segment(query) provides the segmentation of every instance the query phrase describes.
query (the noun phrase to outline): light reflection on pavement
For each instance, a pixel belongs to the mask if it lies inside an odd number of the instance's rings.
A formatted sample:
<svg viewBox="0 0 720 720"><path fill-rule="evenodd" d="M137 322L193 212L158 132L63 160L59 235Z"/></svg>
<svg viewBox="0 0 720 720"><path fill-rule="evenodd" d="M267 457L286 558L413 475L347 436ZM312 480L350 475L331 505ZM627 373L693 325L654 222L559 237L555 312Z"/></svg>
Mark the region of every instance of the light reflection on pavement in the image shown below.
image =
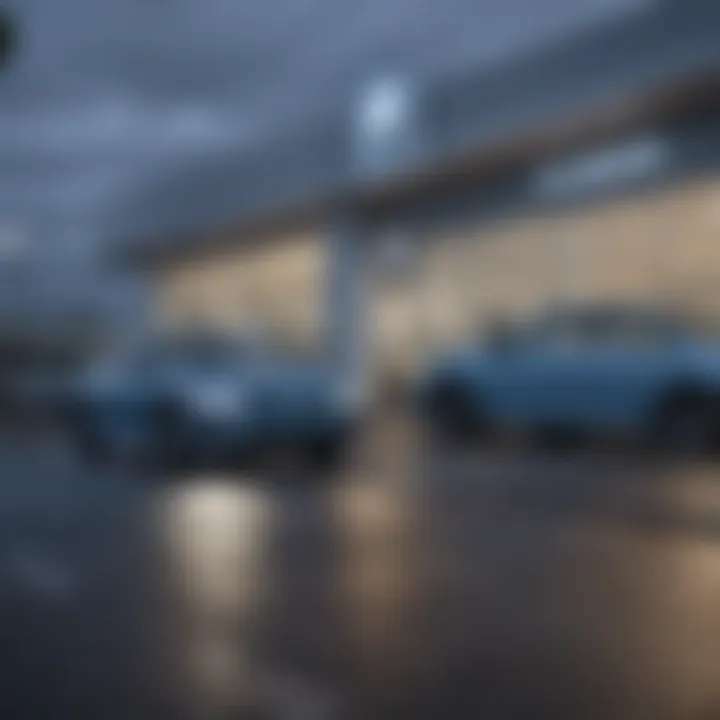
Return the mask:
<svg viewBox="0 0 720 720"><path fill-rule="evenodd" d="M554 456L492 449L445 455L416 446L412 437L377 430L386 444L380 452L366 453L346 476L328 484L290 476L272 481L230 473L191 473L180 477L138 476L78 468L71 457L41 451L42 445L6 450L0 501L0 630L5 661L0 681L0 718L170 717L193 718L255 717L249 709L277 718L606 718L704 720L720 715L720 468L709 464L682 466L607 455Z"/></svg>

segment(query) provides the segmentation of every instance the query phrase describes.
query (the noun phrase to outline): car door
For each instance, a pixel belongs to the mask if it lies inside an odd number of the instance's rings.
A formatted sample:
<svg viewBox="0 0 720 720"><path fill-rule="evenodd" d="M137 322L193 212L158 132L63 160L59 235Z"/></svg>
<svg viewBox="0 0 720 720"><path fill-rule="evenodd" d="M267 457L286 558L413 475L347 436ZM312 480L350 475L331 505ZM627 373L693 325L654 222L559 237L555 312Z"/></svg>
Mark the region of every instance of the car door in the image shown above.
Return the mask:
<svg viewBox="0 0 720 720"><path fill-rule="evenodd" d="M547 424L565 424L574 422L577 415L577 387L580 380L578 364L582 357L577 335L577 322L574 315L567 313L550 315L531 324L522 335L522 340L502 351L494 351L489 372L491 392L496 407L503 421L508 424L530 425Z"/></svg>
<svg viewBox="0 0 720 720"><path fill-rule="evenodd" d="M584 424L603 428L622 430L636 425L646 414L650 400L673 371L673 329L670 320L658 315L635 312L630 312L612 317L599 318L585 340L586 355L581 367L578 388L578 409Z"/></svg>

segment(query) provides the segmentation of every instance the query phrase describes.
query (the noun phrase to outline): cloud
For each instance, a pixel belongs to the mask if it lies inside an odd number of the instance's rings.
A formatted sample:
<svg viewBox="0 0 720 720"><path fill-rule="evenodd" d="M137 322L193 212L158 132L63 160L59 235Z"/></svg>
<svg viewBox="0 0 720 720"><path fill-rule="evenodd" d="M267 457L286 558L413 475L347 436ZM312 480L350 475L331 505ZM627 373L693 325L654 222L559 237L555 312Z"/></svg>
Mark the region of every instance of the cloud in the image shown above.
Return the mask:
<svg viewBox="0 0 720 720"><path fill-rule="evenodd" d="M95 155L101 162L116 149L156 154L170 153L181 154L186 151L211 150L222 144L235 145L248 136L240 112L228 107L214 107L197 103L190 103L153 107L128 98L109 97L88 102L78 107L59 109L49 115L24 117L20 114L0 116L0 158L4 152L14 154L21 152L31 155Z"/></svg>
<svg viewBox="0 0 720 720"><path fill-rule="evenodd" d="M532 11L538 0L244 0L11 0L20 19L22 36L16 64L0 82L0 208L68 219L101 218L108 206L131 207L140 187L157 186L157 217L167 218L173 211L172 194L161 186L179 184L175 176L199 157L218 164L217 183L238 173L221 170L231 162L240 167L244 149L300 128L312 118L346 104L376 74L394 69L427 77L453 71L460 66L490 64L584 26L644 7L650 0L545 0L543 14ZM141 197L143 209L152 206L152 198ZM147 228L152 230L152 212L147 213Z"/></svg>

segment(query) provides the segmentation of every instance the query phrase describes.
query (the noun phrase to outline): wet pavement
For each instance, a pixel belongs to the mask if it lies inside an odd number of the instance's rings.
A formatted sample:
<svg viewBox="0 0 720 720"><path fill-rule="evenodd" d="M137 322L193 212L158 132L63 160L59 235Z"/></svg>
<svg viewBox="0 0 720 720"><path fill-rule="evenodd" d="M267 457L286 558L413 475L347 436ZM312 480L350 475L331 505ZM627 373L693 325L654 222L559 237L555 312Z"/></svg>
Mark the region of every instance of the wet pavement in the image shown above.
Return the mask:
<svg viewBox="0 0 720 720"><path fill-rule="evenodd" d="M374 436L375 452L333 484L292 477L266 479L216 471L165 477L83 467L61 442L32 436L0 439L0 717L4 719L173 718L458 718L707 719L720 717L720 463L677 463L597 452L554 455L532 450L430 451L411 437L381 431Z"/></svg>

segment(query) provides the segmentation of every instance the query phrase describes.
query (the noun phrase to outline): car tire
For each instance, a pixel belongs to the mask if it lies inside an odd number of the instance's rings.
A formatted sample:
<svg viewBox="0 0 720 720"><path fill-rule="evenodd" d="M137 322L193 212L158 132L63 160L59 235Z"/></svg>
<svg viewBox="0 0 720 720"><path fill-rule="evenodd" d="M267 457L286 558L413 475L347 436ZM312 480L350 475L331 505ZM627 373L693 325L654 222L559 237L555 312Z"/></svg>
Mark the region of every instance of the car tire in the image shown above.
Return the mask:
<svg viewBox="0 0 720 720"><path fill-rule="evenodd" d="M106 463L109 459L109 454L107 445L99 433L93 431L88 429L80 429L75 432L75 445L79 455L83 462L94 466Z"/></svg>
<svg viewBox="0 0 720 720"><path fill-rule="evenodd" d="M187 443L182 441L185 435L182 420L183 416L179 407L171 400L167 400L158 404L151 412L150 432L153 439L152 450L147 453L146 459L149 469L161 472L174 472L193 467L196 458L196 454Z"/></svg>
<svg viewBox="0 0 720 720"><path fill-rule="evenodd" d="M251 457L249 467L269 478L289 478L309 483L321 482L337 476L342 470L348 454L348 444L346 440L334 439L302 443L284 443L272 444L264 447Z"/></svg>
<svg viewBox="0 0 720 720"><path fill-rule="evenodd" d="M718 434L718 404L710 395L699 393L678 393L661 403L653 421L652 440L656 449L673 455L686 456L700 455L717 448Z"/></svg>
<svg viewBox="0 0 720 720"><path fill-rule="evenodd" d="M578 450L588 444L591 436L586 434L584 435L580 429L566 425L555 425L537 428L534 433L534 437L541 450L555 454L566 454Z"/></svg>
<svg viewBox="0 0 720 720"><path fill-rule="evenodd" d="M350 439L345 437L324 440L311 444L308 450L308 463L310 471L313 475L324 477L335 476L341 472L347 464L350 447Z"/></svg>
<svg viewBox="0 0 720 720"><path fill-rule="evenodd" d="M63 416L67 432L66 437L72 450L78 457L82 463L94 466L104 464L108 459L108 450L107 439L100 430L93 415L78 402L68 404L64 410Z"/></svg>
<svg viewBox="0 0 720 720"><path fill-rule="evenodd" d="M427 415L429 429L434 439L444 444L468 444L481 438L486 428L478 403L470 398L468 392L460 385L453 382L437 386L431 395Z"/></svg>

